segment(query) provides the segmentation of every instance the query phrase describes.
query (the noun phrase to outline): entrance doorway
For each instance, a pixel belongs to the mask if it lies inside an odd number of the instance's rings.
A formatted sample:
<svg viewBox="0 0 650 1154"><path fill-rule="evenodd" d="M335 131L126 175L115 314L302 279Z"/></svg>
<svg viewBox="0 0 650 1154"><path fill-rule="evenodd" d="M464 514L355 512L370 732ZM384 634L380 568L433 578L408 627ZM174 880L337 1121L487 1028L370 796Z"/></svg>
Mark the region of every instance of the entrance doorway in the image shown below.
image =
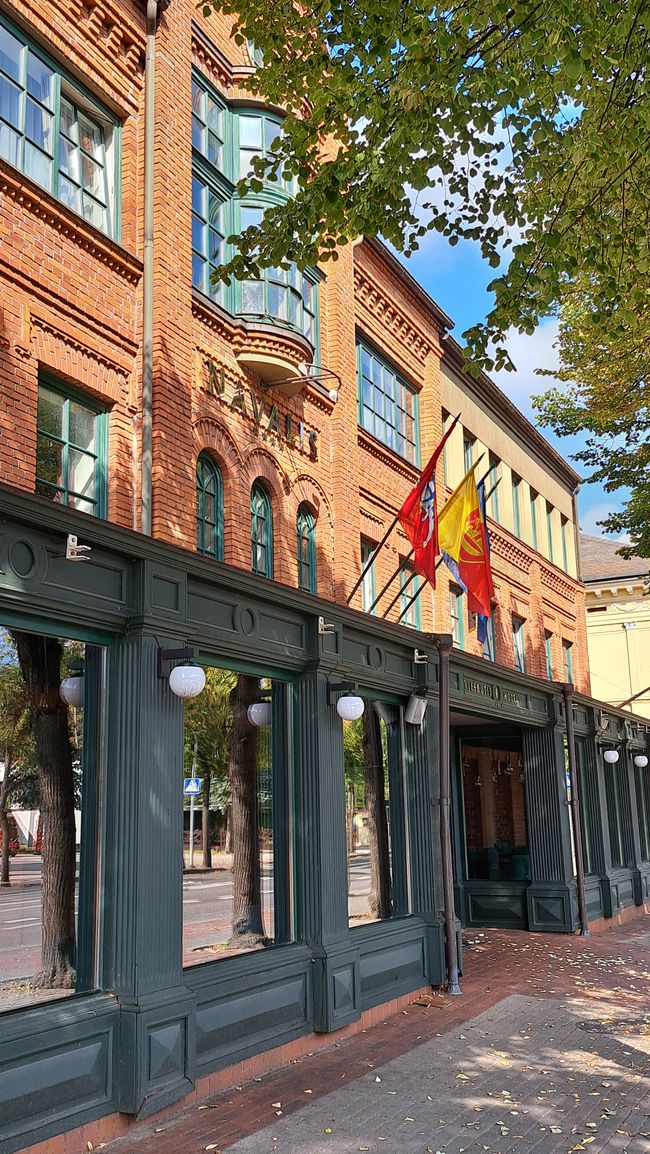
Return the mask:
<svg viewBox="0 0 650 1154"><path fill-rule="evenodd" d="M465 835L465 873L468 880L484 880L494 882L531 881L525 791L525 772L520 737L515 735L476 739L461 739L459 748Z"/></svg>

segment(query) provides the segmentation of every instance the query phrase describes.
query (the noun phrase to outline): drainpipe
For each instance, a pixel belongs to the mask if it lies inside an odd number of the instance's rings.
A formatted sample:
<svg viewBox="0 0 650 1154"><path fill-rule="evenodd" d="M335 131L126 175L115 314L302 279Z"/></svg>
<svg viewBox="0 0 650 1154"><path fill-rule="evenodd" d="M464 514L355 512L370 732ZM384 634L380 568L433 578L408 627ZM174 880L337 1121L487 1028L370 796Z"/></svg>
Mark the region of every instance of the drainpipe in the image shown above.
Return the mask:
<svg viewBox="0 0 650 1154"><path fill-rule="evenodd" d="M572 684L566 682L562 687L565 705L569 779L571 792L571 809L572 817L578 903L581 929L581 936L586 937L590 936L588 925L585 885L584 864L582 849L581 817L578 778L575 751L575 740L572 705L574 688Z"/></svg>
<svg viewBox="0 0 650 1154"><path fill-rule="evenodd" d="M142 377L141 521L141 533L151 535L152 529L152 415L153 393L153 291L154 257L153 247L154 231L154 143L155 121L155 66L156 32L159 8L166 6L163 0L146 0L147 28L145 67L144 175L144 234Z"/></svg>
<svg viewBox="0 0 650 1154"><path fill-rule="evenodd" d="M439 753L440 775L440 827L444 904L445 946L448 985L447 992L452 995L460 995L456 923L453 882L453 869L451 835L451 786L449 730L449 657L453 644L452 635L444 634L436 637L439 659Z"/></svg>

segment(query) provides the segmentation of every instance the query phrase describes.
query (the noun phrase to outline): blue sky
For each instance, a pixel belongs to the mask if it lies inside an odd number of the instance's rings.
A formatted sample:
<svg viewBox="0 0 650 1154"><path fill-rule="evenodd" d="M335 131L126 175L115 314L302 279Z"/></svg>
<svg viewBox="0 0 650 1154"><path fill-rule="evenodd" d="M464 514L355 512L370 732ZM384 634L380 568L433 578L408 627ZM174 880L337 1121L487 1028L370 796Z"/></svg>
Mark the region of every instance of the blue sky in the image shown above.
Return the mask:
<svg viewBox="0 0 650 1154"><path fill-rule="evenodd" d="M457 325L452 334L460 341L462 332L485 317L490 306L491 296L486 287L496 274L483 260L476 245L470 242L461 242L453 248L438 234L432 233L424 239L421 249L405 263L411 273ZM508 343L509 351L518 371L495 373L493 377L504 391L530 420L536 423L530 400L531 396L544 390L551 383L550 378L535 376L535 368L551 369L557 366L557 354L553 347L557 328L556 320L542 322L533 336L528 337L514 333ZM598 485L584 483L579 493L579 511L582 532L603 536L603 529L596 523L609 513L620 508L625 497L625 490L609 495ZM547 429L541 429L543 433L565 458L570 459L571 452L580 447L580 437L557 438ZM582 466L572 462L579 473Z"/></svg>

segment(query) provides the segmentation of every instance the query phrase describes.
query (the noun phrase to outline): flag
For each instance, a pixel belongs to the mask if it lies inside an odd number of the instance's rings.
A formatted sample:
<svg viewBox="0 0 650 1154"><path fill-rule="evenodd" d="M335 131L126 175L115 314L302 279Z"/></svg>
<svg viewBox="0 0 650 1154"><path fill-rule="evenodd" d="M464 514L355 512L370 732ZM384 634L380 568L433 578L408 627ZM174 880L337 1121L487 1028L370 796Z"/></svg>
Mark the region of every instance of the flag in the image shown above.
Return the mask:
<svg viewBox="0 0 650 1154"><path fill-rule="evenodd" d="M426 466L422 471L419 482L409 494L397 516L414 550L413 563L414 572L425 577L435 588L435 562L439 552L438 541L438 524L435 482L435 466L447 440L459 419L459 413L445 433Z"/></svg>
<svg viewBox="0 0 650 1154"><path fill-rule="evenodd" d="M445 559L456 579L467 593L469 609L477 614L490 615L493 589L486 532L480 506L473 465L441 511L438 528L439 545Z"/></svg>
<svg viewBox="0 0 650 1154"><path fill-rule="evenodd" d="M477 490L482 517L484 526L487 545L488 555L491 555L489 534L487 526L486 497L486 488L485 479L482 479L477 486ZM490 609L490 615L478 614L477 619L477 638L480 644L484 645L488 636L488 625L491 615L491 606Z"/></svg>

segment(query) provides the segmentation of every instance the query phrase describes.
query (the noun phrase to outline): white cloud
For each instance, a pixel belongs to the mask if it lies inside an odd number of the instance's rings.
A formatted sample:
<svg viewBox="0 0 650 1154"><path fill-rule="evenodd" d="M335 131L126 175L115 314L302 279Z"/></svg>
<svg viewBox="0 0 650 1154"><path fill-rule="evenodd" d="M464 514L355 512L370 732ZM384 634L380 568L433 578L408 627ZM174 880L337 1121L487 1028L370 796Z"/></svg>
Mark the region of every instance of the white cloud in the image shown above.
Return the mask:
<svg viewBox="0 0 650 1154"><path fill-rule="evenodd" d="M505 343L511 358L517 369L513 372L502 370L493 374L495 380L506 395L521 408L522 412L531 419L533 415L531 397L544 391L558 381L555 377L541 376L536 375L536 370L549 370L554 373L559 367L558 350L554 347L558 334L558 320L549 319L542 322L532 335L522 334L510 329Z"/></svg>
<svg viewBox="0 0 650 1154"><path fill-rule="evenodd" d="M630 540L629 535L625 534L617 536L610 534L606 534L603 528L599 523L612 513L619 510L622 501L610 499L603 501L596 501L587 508L582 508L580 514L580 528L583 533L598 537L602 537L621 544L628 544Z"/></svg>

